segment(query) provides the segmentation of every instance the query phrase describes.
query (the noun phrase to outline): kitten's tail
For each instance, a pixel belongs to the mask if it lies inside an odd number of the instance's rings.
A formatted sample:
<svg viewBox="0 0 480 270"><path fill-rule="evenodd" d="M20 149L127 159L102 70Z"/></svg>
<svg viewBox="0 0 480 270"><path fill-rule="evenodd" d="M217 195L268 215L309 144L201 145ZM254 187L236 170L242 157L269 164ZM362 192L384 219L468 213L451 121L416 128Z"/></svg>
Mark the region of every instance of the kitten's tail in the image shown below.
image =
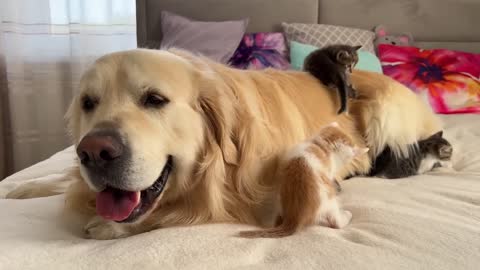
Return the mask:
<svg viewBox="0 0 480 270"><path fill-rule="evenodd" d="M338 114L340 114L346 111L347 107L347 93L348 91L346 81L344 78L340 78L340 80L338 80L338 84L337 86L338 92L340 99L340 108L338 112Z"/></svg>

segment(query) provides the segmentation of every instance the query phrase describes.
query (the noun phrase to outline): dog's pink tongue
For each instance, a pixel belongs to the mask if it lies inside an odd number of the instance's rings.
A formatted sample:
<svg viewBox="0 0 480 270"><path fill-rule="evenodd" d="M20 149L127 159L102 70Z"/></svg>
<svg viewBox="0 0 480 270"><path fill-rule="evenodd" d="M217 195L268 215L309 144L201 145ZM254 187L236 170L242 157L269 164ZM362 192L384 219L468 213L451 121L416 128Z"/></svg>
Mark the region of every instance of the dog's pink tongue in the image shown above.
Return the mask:
<svg viewBox="0 0 480 270"><path fill-rule="evenodd" d="M129 217L132 212L135 208L140 202L140 192L124 191L116 189L110 188L104 189L104 191L97 193L96 202L96 208L97 214L104 218L109 220L120 221L124 220Z"/></svg>

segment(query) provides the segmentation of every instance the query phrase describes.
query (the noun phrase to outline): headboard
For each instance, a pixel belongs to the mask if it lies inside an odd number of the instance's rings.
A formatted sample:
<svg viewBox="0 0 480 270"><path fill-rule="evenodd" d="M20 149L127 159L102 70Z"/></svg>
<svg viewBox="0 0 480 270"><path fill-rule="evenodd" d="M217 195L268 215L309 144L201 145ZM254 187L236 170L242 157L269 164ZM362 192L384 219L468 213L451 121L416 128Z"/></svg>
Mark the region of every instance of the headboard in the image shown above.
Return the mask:
<svg viewBox="0 0 480 270"><path fill-rule="evenodd" d="M480 0L137 0L137 46L142 47L158 48L161 40L160 15L161 10L167 10L196 20L217 21L239 19L248 17L250 20L248 32L279 31L281 22L321 23L356 27L366 29L370 29L379 24L384 24L393 32L411 32L418 46L426 48L447 48L465 51L480 52Z"/></svg>

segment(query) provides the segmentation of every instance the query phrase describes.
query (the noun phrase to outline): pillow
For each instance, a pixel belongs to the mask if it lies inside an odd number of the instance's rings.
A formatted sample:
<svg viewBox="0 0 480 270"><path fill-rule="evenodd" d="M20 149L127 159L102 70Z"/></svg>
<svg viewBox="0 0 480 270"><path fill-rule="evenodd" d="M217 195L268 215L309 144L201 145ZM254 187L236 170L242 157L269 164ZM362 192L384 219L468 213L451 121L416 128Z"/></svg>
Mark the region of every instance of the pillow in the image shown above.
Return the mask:
<svg viewBox="0 0 480 270"><path fill-rule="evenodd" d="M290 54L291 64L292 68L298 70L302 70L304 61L307 56L312 52L318 48L314 46L293 41L290 44ZM356 69L382 73L382 67L380 61L375 54L365 51L358 51L359 60L355 68Z"/></svg>
<svg viewBox="0 0 480 270"><path fill-rule="evenodd" d="M234 21L210 22L194 21L184 17L165 11L161 11L161 23L162 35L161 48L167 48L174 47L184 49L194 53L198 53L222 63L227 63L237 48L246 30L248 23L248 19Z"/></svg>
<svg viewBox="0 0 480 270"><path fill-rule="evenodd" d="M362 45L362 50L368 51L375 54L374 50L373 41L376 35L371 31L346 27L321 24L284 23L282 23L282 27L287 39L289 42L294 41L315 46L320 48L334 44L344 44L353 46Z"/></svg>
<svg viewBox="0 0 480 270"><path fill-rule="evenodd" d="M290 66L288 59L288 51L283 33L252 33L250 34L245 34L239 46L230 60L229 64L236 68L245 69L263 69L269 67L280 69L288 69Z"/></svg>
<svg viewBox="0 0 480 270"><path fill-rule="evenodd" d="M435 112L447 114L454 113L480 113L480 54L476 54L454 51L443 49L425 50L414 47L403 47L383 44L379 46L379 55L381 60L384 73L402 83L420 95L431 104Z"/></svg>

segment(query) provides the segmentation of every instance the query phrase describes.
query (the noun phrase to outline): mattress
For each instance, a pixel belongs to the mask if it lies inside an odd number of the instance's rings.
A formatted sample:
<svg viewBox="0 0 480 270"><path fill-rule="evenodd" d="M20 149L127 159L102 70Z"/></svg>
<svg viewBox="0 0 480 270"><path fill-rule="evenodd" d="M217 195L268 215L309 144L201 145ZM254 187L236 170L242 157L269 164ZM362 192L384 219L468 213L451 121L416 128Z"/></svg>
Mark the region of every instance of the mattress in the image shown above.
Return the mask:
<svg viewBox="0 0 480 270"><path fill-rule="evenodd" d="M445 135L454 145L454 170L442 169L423 175L397 180L389 180L374 178L354 178L342 183L343 191L341 197L344 207L353 213L352 224L340 230L317 226L309 228L293 236L280 239L242 239L234 236L238 231L252 228L245 225L218 224L160 229L124 239L103 241L82 239L75 228L66 227L59 218L63 202L63 195L25 200L0 199L0 269L131 269L135 268L148 269L437 269L478 269L480 257L480 116L475 115L442 116L445 121ZM35 179L43 179L47 181L64 177L65 170L73 164L74 148L68 148L49 159L11 176L0 183L0 197L18 184Z"/></svg>

